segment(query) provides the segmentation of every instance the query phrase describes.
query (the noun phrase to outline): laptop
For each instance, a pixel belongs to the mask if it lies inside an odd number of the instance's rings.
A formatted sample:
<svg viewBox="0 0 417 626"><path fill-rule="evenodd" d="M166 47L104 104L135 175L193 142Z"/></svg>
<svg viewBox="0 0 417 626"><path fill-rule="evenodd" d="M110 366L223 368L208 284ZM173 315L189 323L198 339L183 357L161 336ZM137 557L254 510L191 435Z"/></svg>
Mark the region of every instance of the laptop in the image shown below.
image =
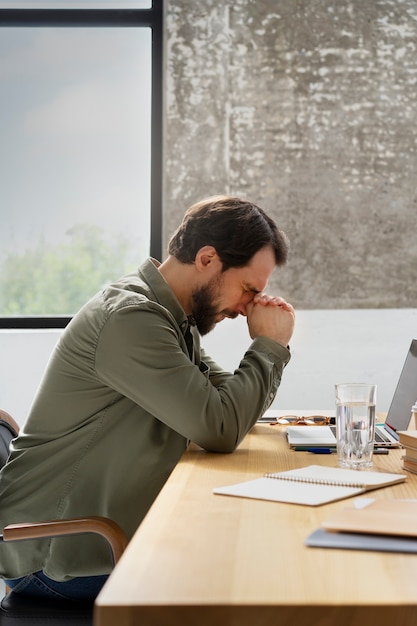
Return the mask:
<svg viewBox="0 0 417 626"><path fill-rule="evenodd" d="M411 419L411 407L417 402L417 339L413 339L404 363L385 422L375 426L375 447L400 447L398 431L407 430ZM320 447L336 447L336 426L329 426L288 426L286 430L288 442L291 447L305 447L309 448Z"/></svg>

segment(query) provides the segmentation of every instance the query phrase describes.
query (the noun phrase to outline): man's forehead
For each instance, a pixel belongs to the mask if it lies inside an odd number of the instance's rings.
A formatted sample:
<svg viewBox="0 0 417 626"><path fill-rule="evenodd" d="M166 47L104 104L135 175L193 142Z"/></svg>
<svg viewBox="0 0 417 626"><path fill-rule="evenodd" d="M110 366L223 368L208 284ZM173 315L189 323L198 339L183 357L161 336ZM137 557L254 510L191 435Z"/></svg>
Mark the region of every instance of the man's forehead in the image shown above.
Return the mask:
<svg viewBox="0 0 417 626"><path fill-rule="evenodd" d="M262 292L266 288L271 272L264 269L258 272L256 268L246 268L247 270L242 278L242 282L245 288L249 291L253 292L254 294Z"/></svg>
<svg viewBox="0 0 417 626"><path fill-rule="evenodd" d="M250 262L246 267L246 272L244 280L249 289L258 293L264 290L272 273L276 266L272 250L264 249L254 255Z"/></svg>

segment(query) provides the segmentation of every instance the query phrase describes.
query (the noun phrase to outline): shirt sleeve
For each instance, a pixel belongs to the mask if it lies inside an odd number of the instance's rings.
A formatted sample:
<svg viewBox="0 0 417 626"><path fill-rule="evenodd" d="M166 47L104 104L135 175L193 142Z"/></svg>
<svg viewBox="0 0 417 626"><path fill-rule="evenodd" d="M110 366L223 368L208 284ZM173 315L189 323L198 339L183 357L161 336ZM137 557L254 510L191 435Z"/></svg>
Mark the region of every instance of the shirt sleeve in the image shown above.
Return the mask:
<svg viewBox="0 0 417 626"><path fill-rule="evenodd" d="M252 343L233 374L224 371L209 357L203 353L200 366L190 361L183 336L178 326L166 310L153 302L146 305L126 307L112 313L102 328L98 340L95 357L96 372L102 382L131 400L153 416L186 438L211 451L230 452L234 450L259 417L270 404L280 383L283 370L290 357L290 351L267 337L258 337Z"/></svg>

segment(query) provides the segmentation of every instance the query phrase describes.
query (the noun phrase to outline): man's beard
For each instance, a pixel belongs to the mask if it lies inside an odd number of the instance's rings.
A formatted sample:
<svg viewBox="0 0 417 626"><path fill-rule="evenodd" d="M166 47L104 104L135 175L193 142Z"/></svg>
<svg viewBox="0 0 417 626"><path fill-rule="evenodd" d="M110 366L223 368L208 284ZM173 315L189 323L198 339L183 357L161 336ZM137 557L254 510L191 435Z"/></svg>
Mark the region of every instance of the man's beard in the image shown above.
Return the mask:
<svg viewBox="0 0 417 626"><path fill-rule="evenodd" d="M206 285L197 290L192 293L193 305L193 311L192 315L194 319L200 335L204 335L211 331L215 326L218 313L215 294L219 285L220 281L218 278L214 278Z"/></svg>
<svg viewBox="0 0 417 626"><path fill-rule="evenodd" d="M219 320L217 318L222 314L228 317L233 318L237 317L237 313L226 311L228 310L221 311L217 308L218 298L217 298L222 282L221 276L214 278L206 285L197 290L192 293L193 307L192 317L194 318L196 326L201 336L211 331Z"/></svg>

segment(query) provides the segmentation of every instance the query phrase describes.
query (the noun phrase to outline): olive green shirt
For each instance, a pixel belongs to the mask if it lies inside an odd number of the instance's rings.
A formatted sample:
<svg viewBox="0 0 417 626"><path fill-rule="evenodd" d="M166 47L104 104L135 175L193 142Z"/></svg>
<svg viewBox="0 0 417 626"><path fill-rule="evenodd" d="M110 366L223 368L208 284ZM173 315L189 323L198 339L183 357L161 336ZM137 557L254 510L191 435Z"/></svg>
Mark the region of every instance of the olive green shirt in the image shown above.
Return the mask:
<svg viewBox="0 0 417 626"><path fill-rule="evenodd" d="M223 453L232 452L275 397L284 367L291 355L288 350L269 338L259 337L254 339L234 374L225 372L200 348L199 335L193 327L194 349L191 359L184 338L189 322L177 299L157 268L158 263L148 259L138 270L106 288L85 305L65 329L52 355L27 420L18 438L14 441L9 461L0 474L0 524L94 515L106 516L116 521L130 538L135 531L191 440L207 450ZM107 574L111 568L108 548L104 539L90 535L0 544L0 577L15 578L40 570L55 580L66 580L75 576Z"/></svg>

